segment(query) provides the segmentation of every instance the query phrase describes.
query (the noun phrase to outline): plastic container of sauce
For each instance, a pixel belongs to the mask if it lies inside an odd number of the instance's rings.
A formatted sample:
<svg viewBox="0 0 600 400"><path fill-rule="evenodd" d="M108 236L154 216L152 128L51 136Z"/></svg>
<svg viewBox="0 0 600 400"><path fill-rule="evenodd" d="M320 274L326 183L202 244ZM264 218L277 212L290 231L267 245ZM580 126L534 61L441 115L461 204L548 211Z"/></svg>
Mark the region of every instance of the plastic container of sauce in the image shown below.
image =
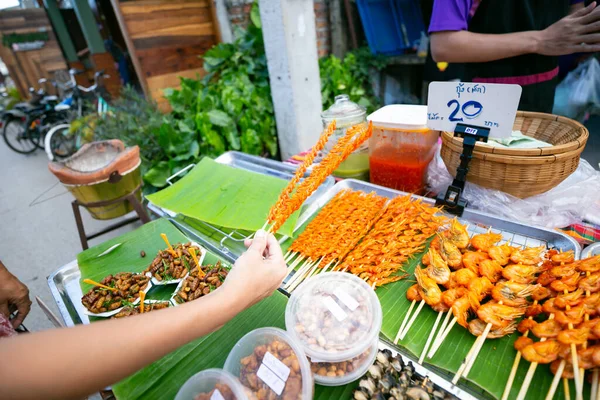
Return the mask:
<svg viewBox="0 0 600 400"><path fill-rule="evenodd" d="M359 124L366 124L366 111L360 106L350 100L348 95L342 94L335 97L335 103L328 109L322 112L321 115L324 127L326 127L334 120L336 120L336 130L330 138L324 149L324 153L328 153L335 144L339 138L343 136L349 127ZM341 178L351 178L365 180L369 180L369 147L366 142L350 155L333 173L334 176Z"/></svg>
<svg viewBox="0 0 600 400"><path fill-rule="evenodd" d="M373 123L373 134L370 139L369 146L370 181L375 184L410 193L423 194L425 186L427 168L434 155L435 146L440 132L427 128L427 107L419 105L388 105L369 115L367 119Z"/></svg>

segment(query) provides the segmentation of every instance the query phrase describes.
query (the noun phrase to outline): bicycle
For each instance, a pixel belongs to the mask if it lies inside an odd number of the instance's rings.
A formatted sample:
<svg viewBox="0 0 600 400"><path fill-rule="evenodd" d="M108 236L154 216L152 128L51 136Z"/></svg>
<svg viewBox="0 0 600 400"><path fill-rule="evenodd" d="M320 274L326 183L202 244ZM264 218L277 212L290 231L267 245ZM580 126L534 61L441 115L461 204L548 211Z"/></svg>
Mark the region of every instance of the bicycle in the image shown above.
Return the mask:
<svg viewBox="0 0 600 400"><path fill-rule="evenodd" d="M56 125L49 130L45 137L44 144L45 151L50 161L67 158L81 148L81 146L89 140L85 140L84 135L80 132L81 130L72 129L72 122ZM77 108L77 115L74 120L81 119L86 111L84 94L90 94L94 96L96 105L94 114L88 114L91 116L101 116L108 112L108 103L103 93L103 88L100 84L100 78L109 77L102 71L97 71L94 77L94 85L87 88L76 84L74 95L74 102ZM87 129L94 129L88 126Z"/></svg>
<svg viewBox="0 0 600 400"><path fill-rule="evenodd" d="M33 152L38 148L43 148L43 140L44 136L51 126L66 120L67 116L61 109L56 107L58 99L56 96L51 96L41 95L41 100L27 104L23 103L12 109L4 112L3 117L3 138L8 147L17 152L23 154L28 154Z"/></svg>

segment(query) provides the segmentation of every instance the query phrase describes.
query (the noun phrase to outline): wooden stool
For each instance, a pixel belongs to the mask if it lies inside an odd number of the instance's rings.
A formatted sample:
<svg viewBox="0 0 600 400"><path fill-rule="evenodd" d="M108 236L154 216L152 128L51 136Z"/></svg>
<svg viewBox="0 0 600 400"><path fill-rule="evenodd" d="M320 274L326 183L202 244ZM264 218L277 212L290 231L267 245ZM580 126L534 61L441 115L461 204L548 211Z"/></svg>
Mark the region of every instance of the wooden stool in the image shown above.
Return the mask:
<svg viewBox="0 0 600 400"><path fill-rule="evenodd" d="M74 216L83 250L87 250L89 247L87 241L139 220L144 224L150 221L150 219L145 209L136 196L136 195L141 189L141 183L135 190L130 193L118 198L106 201L102 201L90 203L82 203L77 200L72 201L72 205ZM79 207L98 207L121 203L128 202L133 206L137 216L126 219L118 223L112 225L98 232L88 235L86 234Z"/></svg>

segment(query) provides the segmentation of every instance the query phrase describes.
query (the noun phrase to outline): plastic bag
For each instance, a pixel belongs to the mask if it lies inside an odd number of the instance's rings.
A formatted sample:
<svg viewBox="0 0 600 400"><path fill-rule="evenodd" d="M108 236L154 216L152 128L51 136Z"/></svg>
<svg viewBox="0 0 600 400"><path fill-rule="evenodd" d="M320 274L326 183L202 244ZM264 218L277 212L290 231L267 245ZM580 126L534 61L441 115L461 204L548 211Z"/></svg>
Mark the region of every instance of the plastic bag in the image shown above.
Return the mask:
<svg viewBox="0 0 600 400"><path fill-rule="evenodd" d="M468 207L476 209L508 219L516 220L523 223L551 228L563 228L583 220L596 224L600 224L600 172L596 170L585 160L581 159L577 170L554 188L544 193L524 199L518 198L501 191L485 188L469 182L465 186L464 197L469 203ZM434 193L445 193L453 178L448 171L440 155L439 144L435 156L428 168L428 186L430 191Z"/></svg>
<svg viewBox="0 0 600 400"><path fill-rule="evenodd" d="M600 64L595 57L590 57L567 75L563 81L556 88L553 113L582 121L586 113L597 113L600 109Z"/></svg>

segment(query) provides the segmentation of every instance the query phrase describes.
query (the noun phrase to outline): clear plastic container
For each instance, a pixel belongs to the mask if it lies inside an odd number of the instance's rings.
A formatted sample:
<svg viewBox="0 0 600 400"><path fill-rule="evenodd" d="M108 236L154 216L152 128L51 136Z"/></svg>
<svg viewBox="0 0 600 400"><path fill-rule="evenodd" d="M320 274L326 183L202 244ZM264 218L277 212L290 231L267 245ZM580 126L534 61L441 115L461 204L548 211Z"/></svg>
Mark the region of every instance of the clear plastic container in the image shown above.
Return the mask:
<svg viewBox="0 0 600 400"><path fill-rule="evenodd" d="M301 346L286 332L278 328L270 328L255 329L242 337L230 352L223 368L238 378L243 386L250 391L256 400L274 399L299 400L308 400L312 399L314 387L313 379L308 360Z"/></svg>
<svg viewBox="0 0 600 400"><path fill-rule="evenodd" d="M295 341L301 344L309 358L325 362L338 362L352 359L366 351L378 336L382 322L382 312L379 300L373 289L362 280L352 274L340 272L329 272L320 274L307 280L294 291L288 302L286 309L286 328Z"/></svg>
<svg viewBox="0 0 600 400"><path fill-rule="evenodd" d="M427 107L418 105L388 105L371 114L367 119L373 123L373 134L369 141L370 151L369 155L370 171L370 182L376 184L398 190L419 194L423 194L426 181L426 173L428 166L434 155L436 143L440 132L431 130L427 126Z"/></svg>
<svg viewBox="0 0 600 400"><path fill-rule="evenodd" d="M367 371L374 362L377 355L379 340L377 337L371 347L361 354L347 361L333 363L329 362L318 362L309 358L311 365L311 369L316 383L325 386L342 386L361 378Z"/></svg>
<svg viewBox="0 0 600 400"><path fill-rule="evenodd" d="M247 400L248 398L244 392L244 388L234 376L228 372L220 369L209 369L200 372L189 378L177 393L175 400Z"/></svg>
<svg viewBox="0 0 600 400"><path fill-rule="evenodd" d="M348 95L342 94L335 97L335 103L328 109L321 113L324 128L326 127L334 120L336 120L336 130L330 138L324 149L325 153L329 152L340 137L344 135L349 127L360 124L366 124L366 111L360 106L350 100ZM369 149L368 144L366 141L344 161L340 165L333 173L334 176L342 178L350 178L368 180L369 176Z"/></svg>

